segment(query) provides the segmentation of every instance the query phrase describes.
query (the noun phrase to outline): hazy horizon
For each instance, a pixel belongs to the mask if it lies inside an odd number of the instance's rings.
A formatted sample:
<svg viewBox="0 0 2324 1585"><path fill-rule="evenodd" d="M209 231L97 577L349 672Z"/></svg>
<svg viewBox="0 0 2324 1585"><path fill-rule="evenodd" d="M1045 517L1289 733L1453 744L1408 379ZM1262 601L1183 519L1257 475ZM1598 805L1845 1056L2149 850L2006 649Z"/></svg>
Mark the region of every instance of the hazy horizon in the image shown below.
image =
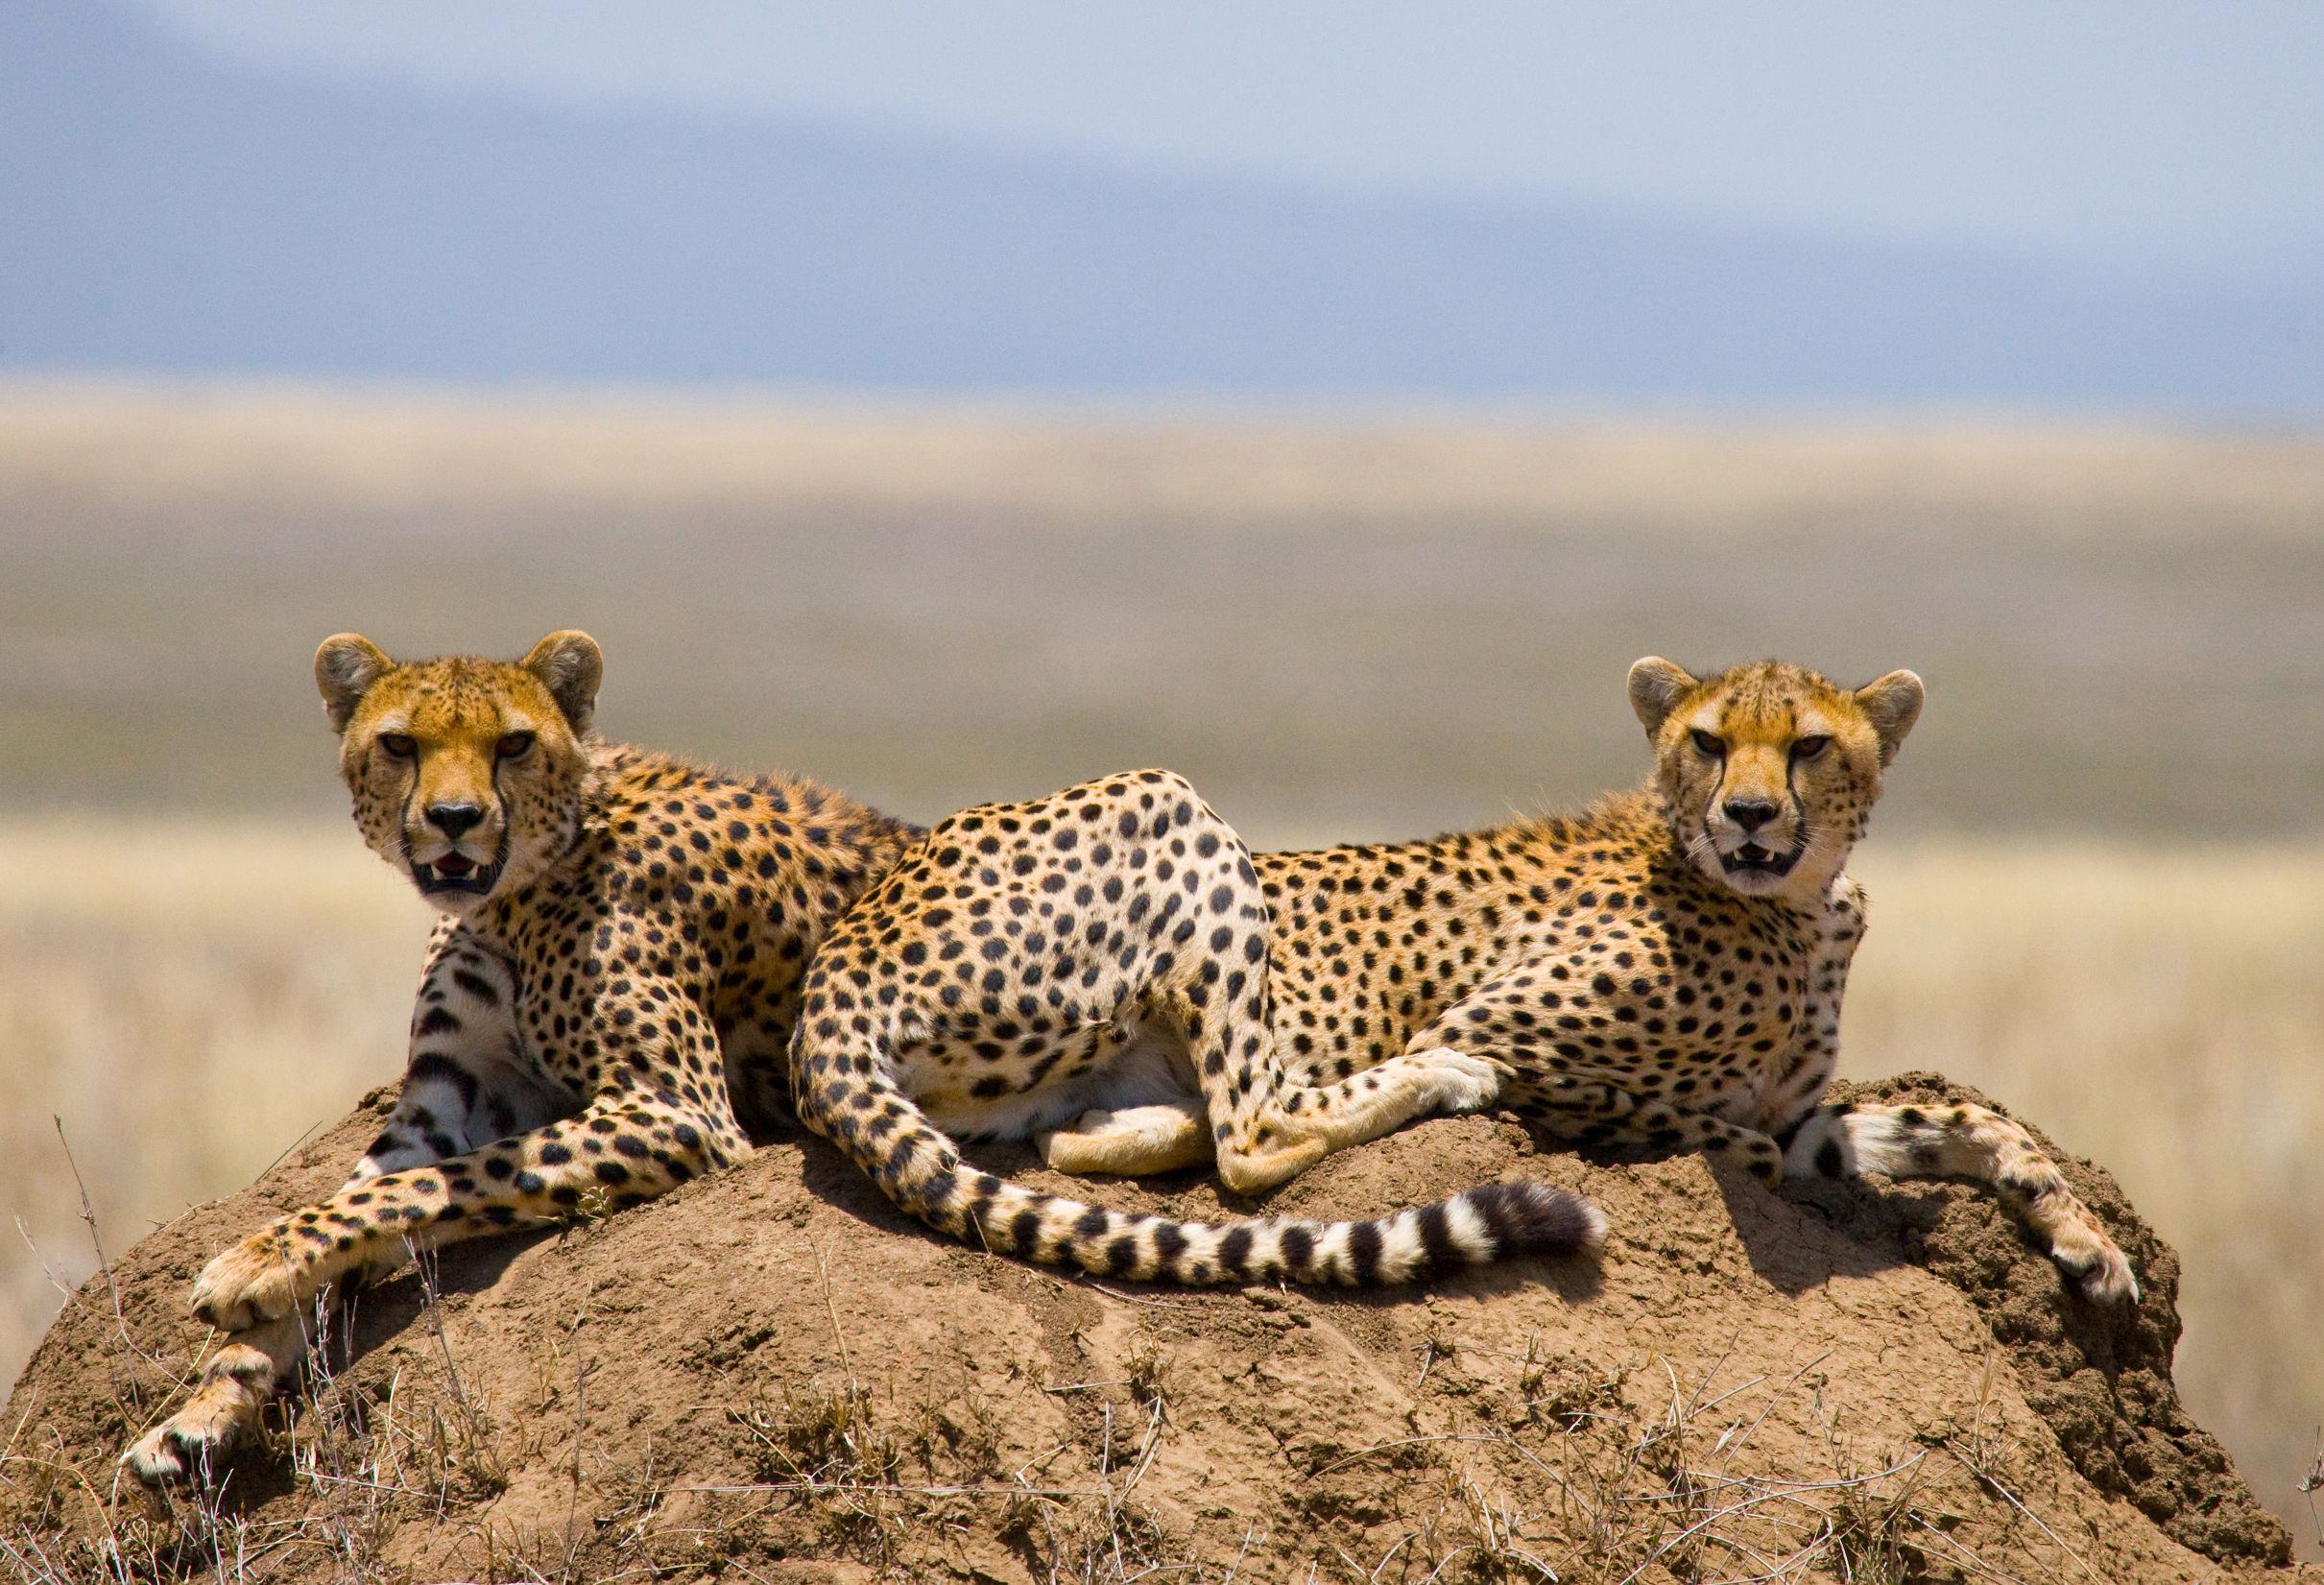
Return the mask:
<svg viewBox="0 0 2324 1585"><path fill-rule="evenodd" d="M2258 6L2209 12L1840 10L1797 2L1736 16L1491 9L1442 22L1380 6L1071 10L1027 1L967 12L898 3L814 12L690 0L677 8L216 5L210 0L85 0L0 10L0 201L19 222L0 264L0 373L647 387L1268 403L1449 403L1724 414L1982 411L2276 426L2324 415L2324 20Z"/></svg>

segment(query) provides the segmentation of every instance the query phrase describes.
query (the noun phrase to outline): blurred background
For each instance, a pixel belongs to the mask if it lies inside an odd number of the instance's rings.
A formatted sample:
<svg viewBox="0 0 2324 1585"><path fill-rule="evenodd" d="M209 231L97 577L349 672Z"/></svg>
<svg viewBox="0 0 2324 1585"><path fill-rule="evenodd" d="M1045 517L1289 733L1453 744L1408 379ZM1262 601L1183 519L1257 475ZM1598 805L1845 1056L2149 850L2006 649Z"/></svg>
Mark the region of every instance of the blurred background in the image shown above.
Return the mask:
<svg viewBox="0 0 2324 1585"><path fill-rule="evenodd" d="M1877 901L1847 1009L1846 1072L1934 1066L1978 1085L2114 1170L2186 1260L2184 1392L2312 1549L2313 1512L2297 1491L2324 1422L2324 12L2289 4L1420 8L1365 3L614 4L608 0L9 0L0 11L0 1204L22 1231L0 1268L0 1377L13 1373L93 1253L75 1165L108 1249L243 1181L397 1068L425 913L347 830L308 658L323 635L354 627L396 653L518 652L552 627L587 627L607 648L606 730L730 763L807 772L915 819L1145 762L1185 770L1262 847L1420 834L1577 801L1641 773L1622 668L1651 651L1702 666L1779 653L1853 681L1909 664L1931 694L1857 867Z"/></svg>

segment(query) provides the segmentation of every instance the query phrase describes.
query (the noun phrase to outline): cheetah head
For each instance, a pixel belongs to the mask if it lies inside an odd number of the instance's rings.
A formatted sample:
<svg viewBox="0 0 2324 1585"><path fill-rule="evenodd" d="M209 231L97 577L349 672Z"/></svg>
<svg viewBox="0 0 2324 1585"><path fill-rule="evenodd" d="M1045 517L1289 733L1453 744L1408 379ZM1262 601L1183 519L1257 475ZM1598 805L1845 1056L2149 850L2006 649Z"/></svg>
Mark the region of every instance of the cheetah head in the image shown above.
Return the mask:
<svg viewBox="0 0 2324 1585"><path fill-rule="evenodd" d="M1911 671L1896 670L1852 691L1807 668L1772 660L1738 666L1700 679L1668 660L1652 657L1639 660L1629 671L1628 696L1656 752L1654 784L1679 845L1706 876L1744 896L1817 896L1838 876L1881 789L1882 775L1916 720L1925 698L1922 681Z"/></svg>
<svg viewBox="0 0 2324 1585"><path fill-rule="evenodd" d="M462 657L397 663L366 638L346 633L324 640L315 656L316 679L331 723L341 735L340 771L352 795L355 819L371 849L411 877L422 895L445 912L466 915L497 892L525 883L569 848L580 832L590 764L585 741L603 667L599 646L586 634L565 630L546 636L518 663Z"/></svg>

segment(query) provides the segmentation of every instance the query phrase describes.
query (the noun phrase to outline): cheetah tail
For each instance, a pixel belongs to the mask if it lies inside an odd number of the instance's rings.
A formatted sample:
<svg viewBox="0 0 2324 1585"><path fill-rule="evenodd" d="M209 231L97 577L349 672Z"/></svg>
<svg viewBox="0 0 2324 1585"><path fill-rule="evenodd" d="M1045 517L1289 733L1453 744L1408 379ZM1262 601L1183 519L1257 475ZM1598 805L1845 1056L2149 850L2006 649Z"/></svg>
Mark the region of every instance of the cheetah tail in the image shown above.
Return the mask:
<svg viewBox="0 0 2324 1585"><path fill-rule="evenodd" d="M1273 1281L1382 1287L1421 1281L1453 1269L1527 1257L1597 1251L1606 1236L1607 1220L1596 1205L1567 1190L1530 1181L1488 1183L1438 1203L1369 1220L1328 1222L1267 1218L1211 1224L1125 1213L1030 1189L965 1164L953 1142L932 1126L908 1098L874 1077L875 1102L865 1109L811 1109L809 1122L837 1141L898 1206L939 1230L994 1252L1110 1277L1201 1285Z"/></svg>

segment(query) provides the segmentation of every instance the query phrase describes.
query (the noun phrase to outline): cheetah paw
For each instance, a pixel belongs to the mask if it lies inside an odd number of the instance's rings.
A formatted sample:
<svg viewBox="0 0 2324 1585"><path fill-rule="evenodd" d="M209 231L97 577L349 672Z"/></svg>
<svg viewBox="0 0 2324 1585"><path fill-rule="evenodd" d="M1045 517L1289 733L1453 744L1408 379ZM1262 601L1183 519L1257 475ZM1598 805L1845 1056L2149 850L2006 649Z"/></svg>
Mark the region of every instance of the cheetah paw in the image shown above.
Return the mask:
<svg viewBox="0 0 2324 1585"><path fill-rule="evenodd" d="M1116 1165L1120 1153L1121 1136L1114 1113L1109 1110L1085 1110L1068 1127L1035 1134L1034 1146L1045 1165L1055 1170L1075 1174L1126 1173L1131 1169Z"/></svg>
<svg viewBox="0 0 2324 1585"><path fill-rule="evenodd" d="M223 1332L243 1332L263 1321L290 1316L320 1288L322 1280L293 1255L284 1233L272 1228L251 1237L209 1261L196 1280L191 1302L194 1315Z"/></svg>
<svg viewBox="0 0 2324 1585"><path fill-rule="evenodd" d="M1120 1112L1109 1110L1086 1110L1068 1128L1036 1134L1034 1142L1044 1163L1054 1169L1080 1175L1102 1174L1136 1176L1174 1170L1211 1160L1213 1149L1210 1135L1198 1119L1190 1121L1174 1109L1157 1107Z"/></svg>
<svg viewBox="0 0 2324 1585"><path fill-rule="evenodd" d="M1439 1049L1418 1059L1426 1065L1425 1086L1428 1112L1437 1115L1453 1115L1476 1112L1491 1107L1498 1097L1504 1076L1501 1067L1486 1058L1449 1049Z"/></svg>
<svg viewBox="0 0 2324 1585"><path fill-rule="evenodd" d="M228 1361L234 1350L224 1350L195 1392L168 1420L140 1436L123 1454L120 1463L149 1487L196 1480L208 1483L249 1429L256 1426L274 1385L275 1372L264 1359Z"/></svg>
<svg viewBox="0 0 2324 1585"><path fill-rule="evenodd" d="M2072 1279L2086 1298L2098 1304L2136 1305L2141 1300L2141 1289L2126 1255L2109 1239L2097 1233L2086 1233L2071 1237L2061 1236L2053 1245L2053 1258L2066 1275Z"/></svg>
<svg viewBox="0 0 2324 1585"><path fill-rule="evenodd" d="M1312 1135L1257 1151L1236 1151L1222 1145L1218 1152L1218 1170L1224 1186L1234 1193L1255 1194L1289 1180L1330 1152L1329 1141Z"/></svg>
<svg viewBox="0 0 2324 1585"><path fill-rule="evenodd" d="M239 1439L240 1424L230 1419L197 1418L184 1411L145 1433L124 1453L119 1463L146 1486L153 1487L198 1481L206 1484Z"/></svg>
<svg viewBox="0 0 2324 1585"><path fill-rule="evenodd" d="M1770 1138L1747 1132L1740 1132L1734 1136L1714 1135L1703 1141L1702 1149L1713 1161L1732 1160L1762 1187L1772 1190L1779 1189L1786 1177L1785 1153Z"/></svg>

